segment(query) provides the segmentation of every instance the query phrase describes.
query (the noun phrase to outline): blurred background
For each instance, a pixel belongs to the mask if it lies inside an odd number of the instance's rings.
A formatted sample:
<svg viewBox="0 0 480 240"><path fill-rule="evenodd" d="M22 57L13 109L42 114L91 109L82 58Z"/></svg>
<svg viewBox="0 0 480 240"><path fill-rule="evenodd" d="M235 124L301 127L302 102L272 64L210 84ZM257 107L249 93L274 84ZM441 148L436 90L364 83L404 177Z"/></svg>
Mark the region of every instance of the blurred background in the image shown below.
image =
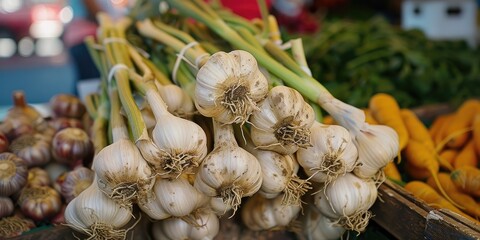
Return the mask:
<svg viewBox="0 0 480 240"><path fill-rule="evenodd" d="M26 92L27 100L33 104L47 102L55 93L78 93L78 83L98 77L98 73L90 61L87 50L82 43L84 37L95 33L96 27L94 13L101 10L109 12L112 16L126 14L127 8L135 4L133 0L0 0L0 103L1 109L6 109L11 103L11 92L20 88ZM284 33L290 36L297 34L309 35L315 40L321 30L328 28L335 19L351 19L361 21L371 21L372 17L381 16L381 20L397 27L407 29L421 29L429 39L450 39L462 41L474 50L478 41L478 6L480 1L468 0L407 0L388 0L382 1L364 0L270 0L268 2L271 11L277 18ZM243 1L223 0L222 3L240 15L250 18L259 17L256 1ZM314 40L305 39L305 44L314 49L315 45L307 43Z"/></svg>

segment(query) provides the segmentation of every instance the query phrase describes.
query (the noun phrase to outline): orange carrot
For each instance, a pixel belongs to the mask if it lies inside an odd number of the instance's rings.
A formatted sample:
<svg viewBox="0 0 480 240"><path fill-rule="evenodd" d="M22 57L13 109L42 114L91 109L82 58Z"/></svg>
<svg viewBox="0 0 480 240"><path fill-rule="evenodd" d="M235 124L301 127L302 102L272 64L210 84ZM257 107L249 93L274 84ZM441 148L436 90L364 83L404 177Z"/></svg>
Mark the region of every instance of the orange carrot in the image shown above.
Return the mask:
<svg viewBox="0 0 480 240"><path fill-rule="evenodd" d="M469 137L470 133L465 131L472 127L474 118L476 113L480 111L480 101L475 99L471 99L462 103L455 113L453 119L449 122L445 132L442 133L442 139L448 139L447 146L453 148L459 148L465 145Z"/></svg>
<svg viewBox="0 0 480 240"><path fill-rule="evenodd" d="M435 137L440 131L443 126L444 123L448 116L452 115L451 114L447 114L445 115L441 115L435 118L429 129L429 133L433 140Z"/></svg>
<svg viewBox="0 0 480 240"><path fill-rule="evenodd" d="M408 109L401 109L401 116L404 123L408 132L410 141L415 141L423 143L425 150L423 151L429 151L437 158L439 162L441 167L450 170L454 170L450 163L445 161L436 154L435 147L433 140L430 135L427 128L421 121L414 112Z"/></svg>
<svg viewBox="0 0 480 240"><path fill-rule="evenodd" d="M332 125L336 124L335 121L332 116L328 115L323 117L323 121L322 121L323 123L328 125Z"/></svg>
<svg viewBox="0 0 480 240"><path fill-rule="evenodd" d="M455 185L462 191L475 197L480 197L480 169L466 165L468 166L463 166L451 172L450 177Z"/></svg>
<svg viewBox="0 0 480 240"><path fill-rule="evenodd" d="M421 181L411 181L404 186L404 188L418 198L421 199L431 206L435 208L443 208L459 214L473 221L473 222L477 222L476 220L463 212L458 208L445 199L439 194L433 188L427 184Z"/></svg>
<svg viewBox="0 0 480 240"><path fill-rule="evenodd" d="M434 136L433 134L433 139L436 146L437 146L442 142L444 133L448 127L450 121L454 118L454 114L446 114L448 115L444 115L436 119L441 119L439 124L440 124L437 131L436 132ZM440 151L442 149L437 149L437 151Z"/></svg>
<svg viewBox="0 0 480 240"><path fill-rule="evenodd" d="M411 179L418 180L424 180L431 176L430 170L429 172L428 170L421 168L417 168L411 164L407 161L405 165L405 170L408 175Z"/></svg>
<svg viewBox="0 0 480 240"><path fill-rule="evenodd" d="M439 157L444 161L449 162L449 164L453 166L454 161L457 155L458 155L458 151L454 149L445 149L440 152Z"/></svg>
<svg viewBox="0 0 480 240"><path fill-rule="evenodd" d="M366 122L373 125L378 124L378 123L377 119L376 121L372 114L370 110L365 108L361 110L363 110L364 111L365 115L366 119L365 117L365 122Z"/></svg>
<svg viewBox="0 0 480 240"><path fill-rule="evenodd" d="M480 209L477 204L474 198L467 194L463 193L455 186L450 177L449 173L439 173L438 177L443 189L447 192L452 199L464 207L463 211L473 217L480 217ZM427 180L427 184L434 188L434 189L438 191L438 187L433 178L431 177Z"/></svg>
<svg viewBox="0 0 480 240"><path fill-rule="evenodd" d="M382 124L392 127L397 133L399 137L399 148L400 150L404 149L407 144L409 137L408 132L402 119L400 113L400 109L396 100L391 95L383 93L377 93L370 98L369 104L369 108L375 120Z"/></svg>
<svg viewBox="0 0 480 240"><path fill-rule="evenodd" d="M480 158L480 111L478 111L475 116L473 124L473 132L472 132L474 144L475 150L478 158L479 156Z"/></svg>
<svg viewBox="0 0 480 240"><path fill-rule="evenodd" d="M408 143L405 149L404 148L404 153L408 163L416 168L421 169L428 170L436 182L440 187L440 191L442 195L456 206L460 206L449 198L448 194L441 188L441 184L438 183L439 162L438 162L434 153L430 151L428 151L423 143L412 140L407 142Z"/></svg>
<svg viewBox="0 0 480 240"><path fill-rule="evenodd" d="M462 166L468 165L473 167L477 167L478 161L475 151L474 146L474 141L470 140L462 149L458 154L454 160L454 168L457 169L461 167Z"/></svg>
<svg viewBox="0 0 480 240"><path fill-rule="evenodd" d="M401 176L396 164L392 161L387 164L384 169L385 176L393 180L401 182L402 180Z"/></svg>
<svg viewBox="0 0 480 240"><path fill-rule="evenodd" d="M414 112L408 109L401 109L400 113L403 121L408 132L410 140L417 140L415 141L421 142L428 148L433 150L434 148L434 143L432 137L431 137L427 128L421 121Z"/></svg>

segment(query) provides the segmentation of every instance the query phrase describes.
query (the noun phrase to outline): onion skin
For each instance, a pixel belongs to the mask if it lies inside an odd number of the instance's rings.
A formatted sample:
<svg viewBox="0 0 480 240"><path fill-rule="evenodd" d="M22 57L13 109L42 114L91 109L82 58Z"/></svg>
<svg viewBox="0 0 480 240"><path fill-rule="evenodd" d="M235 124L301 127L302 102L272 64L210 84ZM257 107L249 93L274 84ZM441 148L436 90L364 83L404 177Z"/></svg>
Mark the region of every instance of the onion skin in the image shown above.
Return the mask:
<svg viewBox="0 0 480 240"><path fill-rule="evenodd" d="M0 154L0 196L9 196L19 191L24 187L27 182L28 174L28 168L25 161L12 153L6 152Z"/></svg>
<svg viewBox="0 0 480 240"><path fill-rule="evenodd" d="M88 160L93 157L93 150L94 152L93 144L89 138L88 134L84 130L77 128L66 128L56 133L52 141L52 152L54 157L59 163L68 164L71 166L75 165L77 160Z"/></svg>
<svg viewBox="0 0 480 240"><path fill-rule="evenodd" d="M40 187L30 187L23 189L19 199L18 203L23 214L28 217L35 221L40 221L49 219L55 216L61 209L62 205L61 198L58 192L52 188L47 186L42 186Z"/></svg>
<svg viewBox="0 0 480 240"><path fill-rule="evenodd" d="M86 109L84 105L79 98L73 95L67 94L57 94L50 99L50 105L53 113L55 117L63 117L81 119L85 113Z"/></svg>
<svg viewBox="0 0 480 240"><path fill-rule="evenodd" d="M13 211L14 213L14 208L13 201L8 197L0 197L0 219L12 215Z"/></svg>
<svg viewBox="0 0 480 240"><path fill-rule="evenodd" d="M82 121L78 119L74 118L58 117L60 118L55 118L50 121L49 124L53 129L57 132L63 129L73 127L73 128L77 128L84 129L84 126Z"/></svg>
<svg viewBox="0 0 480 240"><path fill-rule="evenodd" d="M48 163L51 158L51 154L50 150L51 146L50 142L44 137L40 133L36 134L25 134L15 139L10 145L9 150L21 158L26 162L28 167L42 166Z"/></svg>
<svg viewBox="0 0 480 240"><path fill-rule="evenodd" d="M9 145L9 141L7 137L5 136L6 135L0 132L0 153L2 153L8 150Z"/></svg>

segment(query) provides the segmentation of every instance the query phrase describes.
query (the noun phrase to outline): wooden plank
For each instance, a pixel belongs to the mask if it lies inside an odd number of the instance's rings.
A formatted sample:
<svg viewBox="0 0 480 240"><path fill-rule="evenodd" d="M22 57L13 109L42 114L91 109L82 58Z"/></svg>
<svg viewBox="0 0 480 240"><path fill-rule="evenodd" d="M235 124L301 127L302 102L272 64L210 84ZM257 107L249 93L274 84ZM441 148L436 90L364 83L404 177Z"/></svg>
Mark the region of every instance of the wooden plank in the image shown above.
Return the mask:
<svg viewBox="0 0 480 240"><path fill-rule="evenodd" d="M379 189L380 198L371 209L375 216L371 219L398 239L408 239L417 238L455 240L460 239L480 239L480 226L465 218L447 210L436 210L428 206L421 200L417 199L412 195L399 186L387 180Z"/></svg>

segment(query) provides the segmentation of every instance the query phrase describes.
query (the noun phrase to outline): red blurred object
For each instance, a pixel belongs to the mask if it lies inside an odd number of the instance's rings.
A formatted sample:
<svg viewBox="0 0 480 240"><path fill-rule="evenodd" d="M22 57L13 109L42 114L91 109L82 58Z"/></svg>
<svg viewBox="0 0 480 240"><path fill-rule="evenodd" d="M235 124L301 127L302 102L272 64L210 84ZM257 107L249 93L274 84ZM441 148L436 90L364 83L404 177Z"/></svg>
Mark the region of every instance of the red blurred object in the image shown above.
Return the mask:
<svg viewBox="0 0 480 240"><path fill-rule="evenodd" d="M248 19L259 18L261 18L260 10L257 3L257 0L245 0L241 1L235 0L221 0L222 5L230 9L235 13ZM270 0L266 0L267 6L269 8L271 7L272 1Z"/></svg>
<svg viewBox="0 0 480 240"><path fill-rule="evenodd" d="M59 5L55 4L40 4L32 7L31 14L32 22L46 20L59 20L59 13L61 9Z"/></svg>
<svg viewBox="0 0 480 240"><path fill-rule="evenodd" d="M347 2L348 4L348 0L317 0L315 1L314 2L315 8L333 8L341 6L346 4Z"/></svg>
<svg viewBox="0 0 480 240"><path fill-rule="evenodd" d="M314 17L314 16L304 8L299 15L295 16L290 16L277 12L275 14L279 25L285 27L289 32L300 33L312 33L316 31L320 28L320 21Z"/></svg>

